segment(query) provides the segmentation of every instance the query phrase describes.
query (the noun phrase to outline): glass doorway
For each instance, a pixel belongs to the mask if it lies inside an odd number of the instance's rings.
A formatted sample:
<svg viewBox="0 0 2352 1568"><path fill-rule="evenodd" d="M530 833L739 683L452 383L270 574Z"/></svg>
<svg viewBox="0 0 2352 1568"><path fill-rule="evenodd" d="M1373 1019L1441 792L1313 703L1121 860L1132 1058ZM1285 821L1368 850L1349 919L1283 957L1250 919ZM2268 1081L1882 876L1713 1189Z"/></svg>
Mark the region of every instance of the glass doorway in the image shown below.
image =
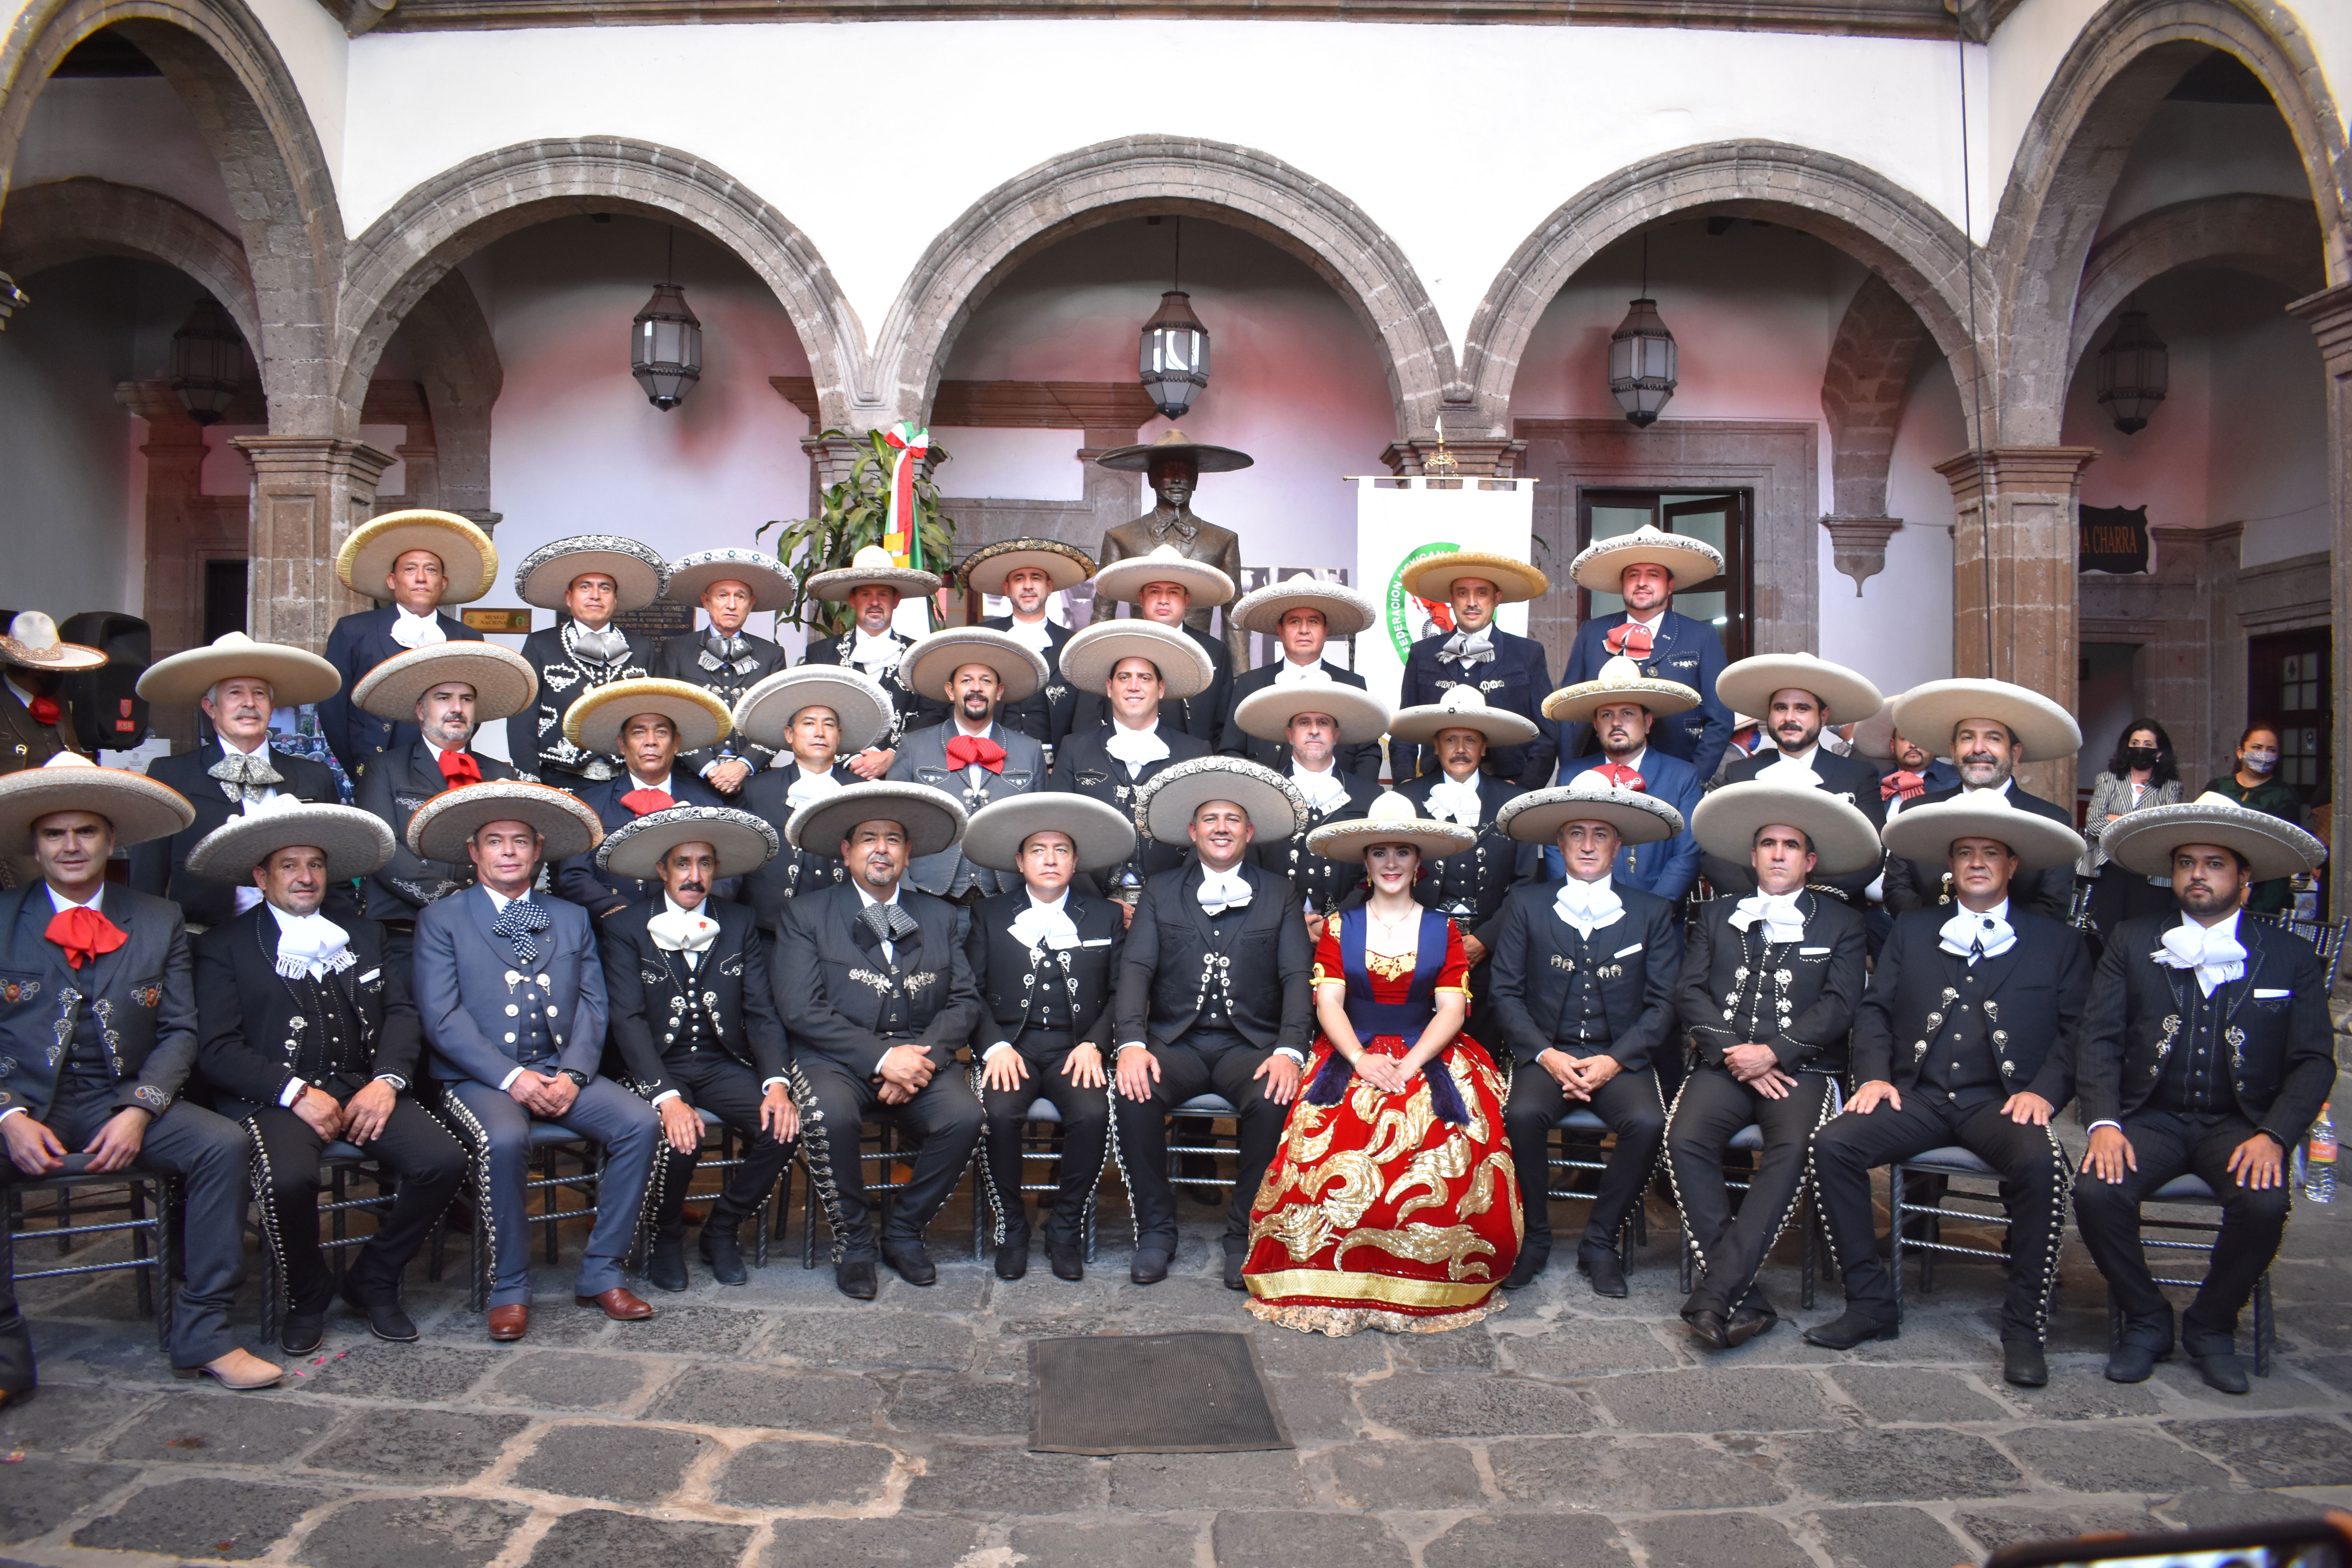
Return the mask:
<svg viewBox="0 0 2352 1568"><path fill-rule="evenodd" d="M1682 614L1713 626L1722 641L1727 660L1738 660L1752 652L1752 490L1695 492L1590 489L1579 491L1579 551L1595 542L1632 532L1645 522L1663 531L1692 536L1723 552L1726 566L1720 576L1676 591L1671 606ZM1579 590L1579 619L1618 613L1624 607L1618 595Z"/></svg>

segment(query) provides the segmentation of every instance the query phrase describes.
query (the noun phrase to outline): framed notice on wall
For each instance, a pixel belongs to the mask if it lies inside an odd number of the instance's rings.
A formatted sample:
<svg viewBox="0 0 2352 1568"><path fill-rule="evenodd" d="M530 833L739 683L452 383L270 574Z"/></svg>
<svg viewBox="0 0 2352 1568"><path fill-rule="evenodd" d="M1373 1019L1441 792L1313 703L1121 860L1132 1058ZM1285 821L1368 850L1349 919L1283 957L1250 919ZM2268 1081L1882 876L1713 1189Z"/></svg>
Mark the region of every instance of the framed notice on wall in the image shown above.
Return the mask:
<svg viewBox="0 0 2352 1568"><path fill-rule="evenodd" d="M473 630L488 635L528 635L532 629L532 612L529 607L514 608L468 606L461 611L462 624Z"/></svg>
<svg viewBox="0 0 2352 1568"><path fill-rule="evenodd" d="M2079 509L2078 570L2121 574L2141 574L2150 571L2150 549L2147 508L2097 508L2085 506Z"/></svg>
<svg viewBox="0 0 2352 1568"><path fill-rule="evenodd" d="M1381 619L1356 640L1357 667L1372 691L1392 693L1400 689L1405 657L1412 642L1452 628L1451 608L1405 594L1402 582L1405 566L1426 556L1466 549L1530 560L1535 479L1473 477L1436 479L1415 475L1402 479L1353 478L1358 492L1358 572L1355 584L1371 598ZM1495 623L1507 631L1524 636L1528 624L1527 604L1503 605Z"/></svg>

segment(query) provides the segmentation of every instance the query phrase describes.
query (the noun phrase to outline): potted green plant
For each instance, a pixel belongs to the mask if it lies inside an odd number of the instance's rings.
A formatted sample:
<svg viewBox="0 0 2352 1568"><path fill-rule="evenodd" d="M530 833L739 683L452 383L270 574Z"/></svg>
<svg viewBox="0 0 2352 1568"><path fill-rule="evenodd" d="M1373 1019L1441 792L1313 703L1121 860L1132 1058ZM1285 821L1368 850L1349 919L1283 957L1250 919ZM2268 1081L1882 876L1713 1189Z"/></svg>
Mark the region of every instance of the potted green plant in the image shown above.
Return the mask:
<svg viewBox="0 0 2352 1568"><path fill-rule="evenodd" d="M881 543L887 519L892 472L897 453L882 430L866 435L848 477L823 491L819 516L793 521L770 521L754 531L757 542L776 530L771 552L791 567L798 584L793 605L778 615L778 626L788 620L806 627L812 638L841 635L850 624L848 605L814 599L807 593L807 581L818 573L850 566L860 548ZM940 495L930 478L931 468L948 454L934 443L914 471L913 489L921 567L950 580L954 521L941 513ZM825 437L843 437L841 430L826 430Z"/></svg>

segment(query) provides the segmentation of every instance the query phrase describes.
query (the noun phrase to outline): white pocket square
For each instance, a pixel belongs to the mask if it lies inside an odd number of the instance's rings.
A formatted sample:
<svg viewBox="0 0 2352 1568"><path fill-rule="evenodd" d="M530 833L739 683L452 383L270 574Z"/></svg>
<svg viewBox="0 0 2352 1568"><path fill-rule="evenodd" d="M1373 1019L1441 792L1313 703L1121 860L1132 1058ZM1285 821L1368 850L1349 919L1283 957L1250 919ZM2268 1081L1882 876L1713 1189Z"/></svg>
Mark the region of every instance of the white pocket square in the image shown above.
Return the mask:
<svg viewBox="0 0 2352 1568"><path fill-rule="evenodd" d="M1804 957L1821 956L1829 954L1832 950L1828 947L1801 947L1799 951L1800 956Z"/></svg>
<svg viewBox="0 0 2352 1568"><path fill-rule="evenodd" d="M1617 958L1622 958L1643 951L1645 943L1637 943L1619 950L1613 956Z"/></svg>
<svg viewBox="0 0 2352 1568"><path fill-rule="evenodd" d="M1083 948L1094 948L1110 945L1113 939L1089 939L1081 941L1078 945Z"/></svg>
<svg viewBox="0 0 2352 1568"><path fill-rule="evenodd" d="M372 969L358 976L356 984L363 984L375 979L382 973L381 967Z"/></svg>
<svg viewBox="0 0 2352 1568"><path fill-rule="evenodd" d="M2252 998L2256 1000L2272 1000L2290 998L2294 994L2291 989L2257 988L2252 993Z"/></svg>

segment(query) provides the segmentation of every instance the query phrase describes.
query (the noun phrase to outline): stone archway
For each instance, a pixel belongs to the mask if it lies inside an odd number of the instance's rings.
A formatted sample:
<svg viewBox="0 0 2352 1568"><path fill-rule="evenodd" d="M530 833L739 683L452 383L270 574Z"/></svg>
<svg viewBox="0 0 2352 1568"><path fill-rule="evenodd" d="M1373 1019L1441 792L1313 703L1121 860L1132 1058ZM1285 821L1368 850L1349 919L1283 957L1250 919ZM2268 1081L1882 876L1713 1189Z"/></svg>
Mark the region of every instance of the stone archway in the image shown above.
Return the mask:
<svg viewBox="0 0 2352 1568"><path fill-rule="evenodd" d="M2239 194L2203 198L2160 207L2131 220L2095 243L2085 260L2074 308L2068 362L2070 373L2078 369L2102 323L2138 289L2172 270L2199 266L2231 268L2274 281L2294 297L2315 292L2326 285L2324 241L2313 204L2270 195Z"/></svg>
<svg viewBox="0 0 2352 1568"><path fill-rule="evenodd" d="M90 177L79 177L26 187L11 195L0 236L0 268L23 279L44 269L95 256L120 256L156 261L177 269L196 281L227 311L249 346L260 342L260 325L253 279L240 241L207 217L173 199L152 191Z"/></svg>
<svg viewBox="0 0 2352 1568"><path fill-rule="evenodd" d="M1401 437L1429 431L1455 374L1453 348L1426 290L1402 250L1369 216L1332 186L1266 153L1224 143L1164 136L1135 136L1087 147L1042 163L992 191L947 227L924 252L886 319L875 353L875 401L853 411L863 426L919 416L929 406L955 337L997 282L1026 258L1075 232L1131 216L1158 214L1195 216L1242 229L1300 258L1346 300L1383 350Z"/></svg>

